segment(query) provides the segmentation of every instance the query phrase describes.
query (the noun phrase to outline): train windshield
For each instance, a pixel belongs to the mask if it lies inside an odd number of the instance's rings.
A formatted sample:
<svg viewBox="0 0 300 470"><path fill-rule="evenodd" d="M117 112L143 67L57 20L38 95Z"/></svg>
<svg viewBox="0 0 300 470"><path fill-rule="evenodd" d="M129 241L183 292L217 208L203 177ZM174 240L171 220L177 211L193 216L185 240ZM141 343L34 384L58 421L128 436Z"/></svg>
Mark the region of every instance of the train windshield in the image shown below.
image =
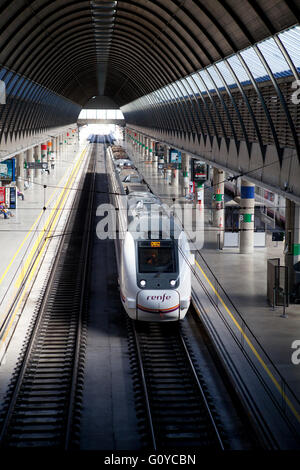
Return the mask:
<svg viewBox="0 0 300 470"><path fill-rule="evenodd" d="M176 265L175 258L174 247L162 247L158 248L148 247L139 247L139 273L153 273L157 272L172 273L176 273Z"/></svg>

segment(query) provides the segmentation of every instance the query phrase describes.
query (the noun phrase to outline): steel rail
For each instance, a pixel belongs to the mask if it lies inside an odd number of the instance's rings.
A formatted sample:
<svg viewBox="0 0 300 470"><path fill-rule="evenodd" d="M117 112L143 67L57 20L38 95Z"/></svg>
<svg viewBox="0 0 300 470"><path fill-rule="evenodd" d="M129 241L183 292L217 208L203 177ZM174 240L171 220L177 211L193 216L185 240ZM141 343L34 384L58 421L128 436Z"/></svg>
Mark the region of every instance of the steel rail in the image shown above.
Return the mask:
<svg viewBox="0 0 300 470"><path fill-rule="evenodd" d="M0 436L0 447L12 446L10 428L14 429L15 435L33 435L28 444L39 443L44 446L46 440L47 446L69 448L71 443L73 418L76 398L76 390L81 344L81 334L85 285L85 278L87 270L88 243L90 231L89 227L82 242L78 263L78 272L69 274L70 264L60 264L74 255L67 253L69 246L69 230L65 230L60 242L54 263L39 307L36 314L19 370L13 378L6 397L9 402L4 412ZM66 280L64 287L70 285L70 297L74 298L75 307L71 305L64 307L67 295L65 291L62 298L56 290L62 271ZM58 429L56 438L45 438L53 427L53 423L57 418L58 414L62 423L56 425ZM14 417L20 411L19 421L24 420L24 415L32 413L33 417L26 428L26 424L20 425ZM74 198L66 226L67 228L73 221L74 210L79 196ZM36 428L39 433L39 425L43 428L39 436L35 436L35 428L39 419L44 424L39 424ZM73 314L79 296L79 318L77 313ZM92 210L87 210L86 220L91 221ZM77 274L75 284L75 290L69 280ZM93 204L93 192L89 191L89 204ZM47 403L51 403L43 410L38 407ZM85 164L88 169L92 154ZM77 283L80 283L80 291L76 290ZM69 402L67 410L64 406L64 402ZM66 360L70 371L66 372ZM66 313L68 315L69 325L66 319ZM85 181L83 174L80 178ZM77 329L73 324L75 320ZM23 441L20 445L25 447ZM50 331L47 337L48 327ZM79 191L78 196L83 192ZM63 355L63 359L58 358ZM66 395L61 397L62 393Z"/></svg>
<svg viewBox="0 0 300 470"><path fill-rule="evenodd" d="M165 331L166 324L150 323L141 325L131 321L131 325L135 342L136 355L144 397L149 431L154 449L181 445L188 447L190 442L193 447L197 446L207 449L225 450L225 446L212 411L196 370L187 345L179 326L173 324ZM146 328L146 333L143 331L139 333L138 328ZM176 410L176 416L174 416L174 406Z"/></svg>

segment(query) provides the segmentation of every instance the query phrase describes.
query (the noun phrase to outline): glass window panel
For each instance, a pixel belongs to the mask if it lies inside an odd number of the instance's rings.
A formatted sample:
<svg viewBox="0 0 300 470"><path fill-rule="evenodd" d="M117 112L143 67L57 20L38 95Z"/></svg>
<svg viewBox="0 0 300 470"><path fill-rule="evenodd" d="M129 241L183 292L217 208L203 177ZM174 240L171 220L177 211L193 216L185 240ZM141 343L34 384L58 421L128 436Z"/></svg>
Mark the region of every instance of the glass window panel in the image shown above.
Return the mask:
<svg viewBox="0 0 300 470"><path fill-rule="evenodd" d="M241 83L249 83L250 81L248 75L241 62L238 56L235 55L228 58L228 61L235 73L239 79Z"/></svg>
<svg viewBox="0 0 300 470"><path fill-rule="evenodd" d="M173 95L171 91L171 88L168 86L167 86L162 89L163 91L163 92L169 100L172 99Z"/></svg>
<svg viewBox="0 0 300 470"><path fill-rule="evenodd" d="M24 88L25 83L23 79L17 82L18 76L16 76L7 88L7 92L10 92L10 95L13 96L20 96L23 94Z"/></svg>
<svg viewBox="0 0 300 470"><path fill-rule="evenodd" d="M196 91L194 91L195 85L193 88L187 78L185 78L184 81L186 89L189 95L193 95L194 92L196 95Z"/></svg>
<svg viewBox="0 0 300 470"><path fill-rule="evenodd" d="M79 119L86 119L87 115L87 111L85 110L81 110L81 111L79 115Z"/></svg>
<svg viewBox="0 0 300 470"><path fill-rule="evenodd" d="M0 68L0 79L1 81L3 77L7 71L5 68Z"/></svg>
<svg viewBox="0 0 300 470"><path fill-rule="evenodd" d="M300 69L300 50L299 46L300 42L300 26L296 26L284 32L279 34L279 37L289 54L296 68Z"/></svg>
<svg viewBox="0 0 300 470"><path fill-rule="evenodd" d="M197 86L200 90L201 92L205 92L206 90L204 86L197 73L196 73L192 75L192 77L194 80Z"/></svg>
<svg viewBox="0 0 300 470"><path fill-rule="evenodd" d="M207 70L201 70L199 73L199 74L203 80L205 84L208 89L208 90L213 91L215 90L213 83L210 78L206 71Z"/></svg>
<svg viewBox="0 0 300 470"><path fill-rule="evenodd" d="M116 117L116 111L114 110L107 110L107 119L115 119Z"/></svg>
<svg viewBox="0 0 300 470"><path fill-rule="evenodd" d="M207 72L211 75L212 79L215 83L218 88L220 89L224 88L224 85L221 79L218 74L214 68L215 67L210 66L208 67L207 68Z"/></svg>
<svg viewBox="0 0 300 470"><path fill-rule="evenodd" d="M121 110L117 110L117 119L124 119L124 116Z"/></svg>
<svg viewBox="0 0 300 470"><path fill-rule="evenodd" d="M4 80L6 84L7 85L9 81L13 75L14 74L10 71L8 71L4 79Z"/></svg>
<svg viewBox="0 0 300 470"><path fill-rule="evenodd" d="M236 82L233 75L230 70L227 66L224 61L221 61L216 64L216 65L218 69L222 75L227 85L232 86L236 86Z"/></svg>
<svg viewBox="0 0 300 470"><path fill-rule="evenodd" d="M274 74L279 73L285 72L290 69L281 52L273 38L267 39L269 40L264 41L258 45L260 50L264 56L269 66Z"/></svg>
<svg viewBox="0 0 300 470"><path fill-rule="evenodd" d="M97 115L96 110L88 109L87 112L87 118L90 119L96 119L97 117Z"/></svg>
<svg viewBox="0 0 300 470"><path fill-rule="evenodd" d="M188 82L189 86L191 89L195 94L199 93L200 83L197 88L197 81L195 84L194 78L193 80L192 76L188 76L190 77L186 77L186 81ZM194 76L195 78L195 73ZM198 80L199 82L199 77Z"/></svg>
<svg viewBox="0 0 300 470"><path fill-rule="evenodd" d="M7 79L5 80L7 84L7 93L11 93L10 92L19 78L19 76L15 74L12 78L12 76L12 74L10 75L11 79L9 83L7 83ZM20 80L19 85L21 85L22 80L21 82Z"/></svg>
<svg viewBox="0 0 300 470"><path fill-rule="evenodd" d="M186 90L183 83L182 84L182 80L178 81L176 83L177 87L176 85L176 89L178 92L178 87L180 89L182 96L186 96L187 94Z"/></svg>
<svg viewBox="0 0 300 470"><path fill-rule="evenodd" d="M267 73L262 63L254 49L251 47L241 52L241 54L252 73L255 79L260 79L269 80L270 78Z"/></svg>
<svg viewBox="0 0 300 470"><path fill-rule="evenodd" d="M169 87L172 92L172 95L171 96L175 98L179 98L181 96L179 92L178 88L171 84L170 87Z"/></svg>

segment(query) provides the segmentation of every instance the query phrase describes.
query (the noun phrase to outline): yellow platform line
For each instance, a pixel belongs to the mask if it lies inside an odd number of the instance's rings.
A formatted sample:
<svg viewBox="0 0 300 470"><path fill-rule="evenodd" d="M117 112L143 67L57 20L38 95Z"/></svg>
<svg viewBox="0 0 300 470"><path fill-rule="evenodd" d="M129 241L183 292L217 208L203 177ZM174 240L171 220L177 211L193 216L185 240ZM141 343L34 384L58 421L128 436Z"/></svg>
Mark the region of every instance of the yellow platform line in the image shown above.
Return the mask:
<svg viewBox="0 0 300 470"><path fill-rule="evenodd" d="M11 328L16 315L21 304L27 291L27 289L35 273L42 255L50 239L50 237L53 231L59 215L59 211L57 211L56 215L50 227L48 235L32 267L29 275L27 279L22 293L14 309L14 311L6 328L5 333L0 343L4 343L9 332ZM65 196L61 202L61 207L65 203L66 199L70 192L72 188L67 188L71 177L72 179L71 184L75 180L77 175L84 156L86 152L86 147L80 157L78 161L74 167L71 174L68 179L63 189L59 198L61 200L62 193ZM55 209L53 208L50 215L48 219L50 219ZM30 253L29 257L33 257L32 253ZM23 278L24 278L26 273L24 271Z"/></svg>
<svg viewBox="0 0 300 470"><path fill-rule="evenodd" d="M198 268L203 275L223 306L225 310L241 334L249 346L253 353L272 381L288 406L300 424L300 415L295 408L293 404L290 400L286 395L282 387L278 382L264 361L256 350L254 346L237 321L232 313L227 306L224 301L215 288L197 261L195 263ZM200 313L198 310L198 314L200 317Z"/></svg>
<svg viewBox="0 0 300 470"><path fill-rule="evenodd" d="M29 230L27 234L19 246L8 265L7 266L0 279L0 285L1 285L13 263L19 253L24 245L26 241L37 225L42 216L44 212L42 209L37 218ZM59 187L66 175L66 172L61 178L59 182L58 181L58 186L52 193L49 199L46 204L46 208L48 206L58 191Z"/></svg>
<svg viewBox="0 0 300 470"><path fill-rule="evenodd" d="M60 203L62 199L63 195L73 176L75 171L77 170L81 163L86 151L85 148L73 169L68 179L57 200L48 217L47 220L39 234L22 268L19 276L16 282L16 288L19 288L24 278L37 249L44 235L47 230L53 215Z"/></svg>

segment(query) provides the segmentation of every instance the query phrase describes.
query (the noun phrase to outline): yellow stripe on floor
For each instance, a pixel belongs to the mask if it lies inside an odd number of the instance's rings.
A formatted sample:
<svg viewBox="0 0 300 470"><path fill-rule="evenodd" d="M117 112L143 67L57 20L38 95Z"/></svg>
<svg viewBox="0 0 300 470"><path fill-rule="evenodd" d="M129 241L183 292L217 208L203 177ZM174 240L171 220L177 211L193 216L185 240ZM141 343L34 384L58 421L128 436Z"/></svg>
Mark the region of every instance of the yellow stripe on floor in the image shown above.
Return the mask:
<svg viewBox="0 0 300 470"><path fill-rule="evenodd" d="M252 343L239 324L232 313L227 306L224 301L215 288L197 261L195 263L198 268L203 275L225 309L225 310L234 323L237 328L249 346L253 353L264 369L274 384L284 400L298 421L300 422L300 415L297 411L292 403L286 395L282 387L278 382L268 367L259 354L256 350ZM200 317L200 313L198 310L198 314Z"/></svg>

